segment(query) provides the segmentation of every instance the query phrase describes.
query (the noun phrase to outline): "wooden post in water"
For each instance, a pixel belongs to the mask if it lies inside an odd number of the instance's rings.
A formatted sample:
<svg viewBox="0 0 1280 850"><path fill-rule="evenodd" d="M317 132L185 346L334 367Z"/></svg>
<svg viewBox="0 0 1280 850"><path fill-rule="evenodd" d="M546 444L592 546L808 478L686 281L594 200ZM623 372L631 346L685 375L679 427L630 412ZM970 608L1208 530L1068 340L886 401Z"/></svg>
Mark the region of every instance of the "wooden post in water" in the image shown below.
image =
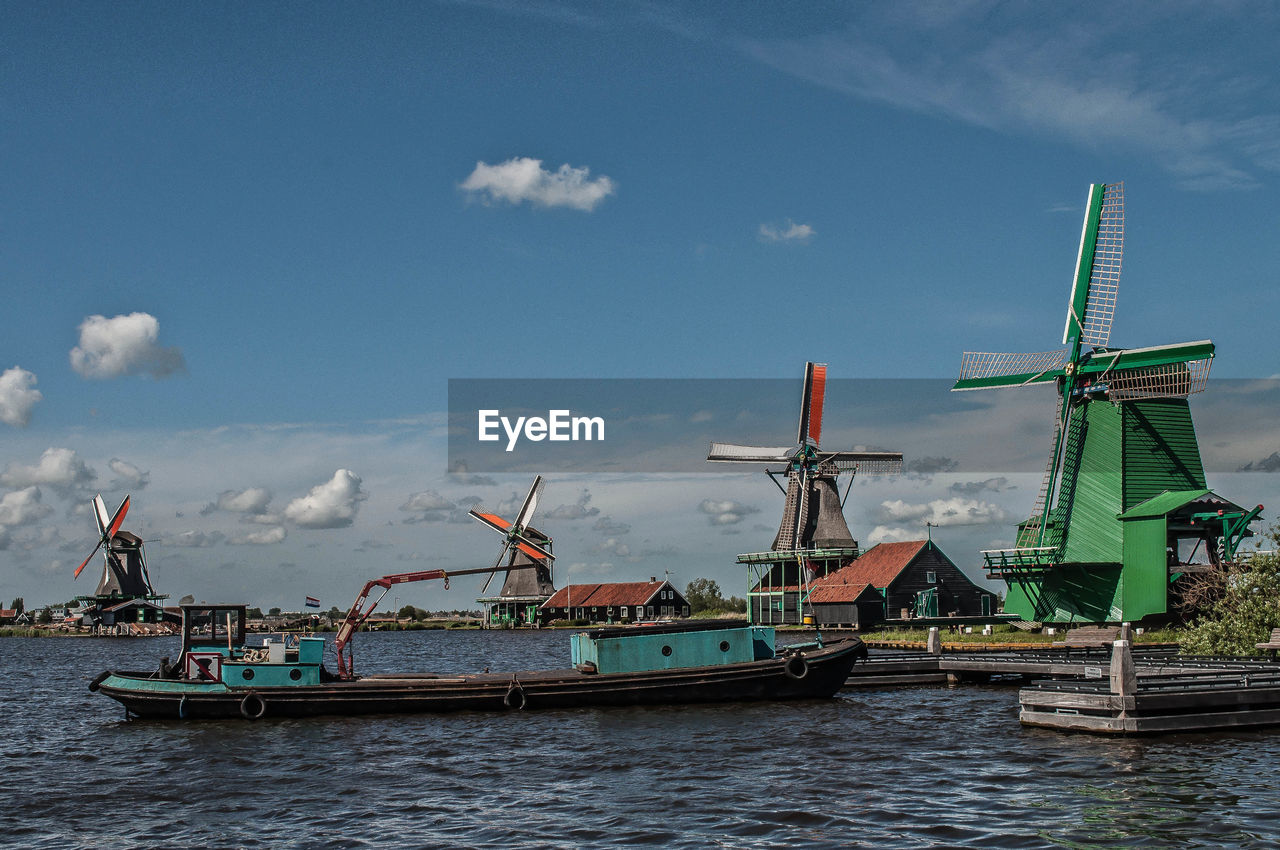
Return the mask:
<svg viewBox="0 0 1280 850"><path fill-rule="evenodd" d="M942 651L940 633L939 627L934 626L929 629L926 648L929 654L937 655L941 655Z"/></svg>
<svg viewBox="0 0 1280 850"><path fill-rule="evenodd" d="M1116 640L1113 644L1113 650L1110 667L1110 692L1115 695L1123 697L1135 697L1137 688L1136 673L1129 641L1125 640Z"/></svg>

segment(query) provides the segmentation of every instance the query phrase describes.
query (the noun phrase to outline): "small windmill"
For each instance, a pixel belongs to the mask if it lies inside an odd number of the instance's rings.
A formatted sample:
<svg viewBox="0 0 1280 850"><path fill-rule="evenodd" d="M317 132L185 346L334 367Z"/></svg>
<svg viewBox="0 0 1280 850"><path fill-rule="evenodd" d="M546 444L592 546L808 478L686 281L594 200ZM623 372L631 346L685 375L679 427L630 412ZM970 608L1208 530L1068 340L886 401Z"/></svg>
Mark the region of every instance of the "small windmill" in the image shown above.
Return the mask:
<svg viewBox="0 0 1280 850"><path fill-rule="evenodd" d="M495 618L516 621L520 619L530 623L536 615L536 608L555 592L551 571L554 560L551 538L530 526L544 483L541 476L536 476L514 520L508 521L497 514L483 509L471 509L470 515L502 536L502 547L494 565L499 568L505 558L508 567L503 585L497 597L484 597L494 573L487 577L479 600L486 608L485 624L490 626Z"/></svg>
<svg viewBox="0 0 1280 850"><path fill-rule="evenodd" d="M764 447L712 442L707 458L708 462L780 464L782 470L764 470L785 495L783 515L770 552L738 555L738 562L750 565L749 594L752 622L801 622L805 612L805 586L814 579L833 571L859 555L857 545L843 516L843 503L837 487L839 474L850 473L849 489L856 474L896 474L902 471L902 453L821 449L827 364L806 363L796 446ZM784 471L788 480L785 489L777 481Z"/></svg>
<svg viewBox="0 0 1280 850"><path fill-rule="evenodd" d="M99 540L90 554L74 572L74 578L78 577L99 550L103 550L104 563L102 575L95 592L96 597L146 598L155 596L146 567L142 539L121 528L130 506L130 496L125 498L114 514L109 514L100 494L91 501L94 516L99 532Z"/></svg>
<svg viewBox="0 0 1280 850"><path fill-rule="evenodd" d="M1032 515L1020 525L1015 548L985 552L989 575L1005 579L1011 589L1005 608L1029 620L1119 620L1164 612L1170 575L1166 562L1177 559L1177 541L1211 505L1217 522L1202 517L1194 535L1239 540L1256 511L1233 533L1223 525L1242 520L1246 512L1208 492L1187 398L1204 389L1215 349L1210 340L1141 348L1111 347L1109 339L1116 306L1124 240L1124 184L1094 184L1090 189L1063 337L1064 350L1024 354L966 352L954 391L1055 384L1058 400L1051 451ZM1159 518L1164 526L1157 539L1154 527L1144 529L1146 543L1137 543L1142 522Z"/></svg>

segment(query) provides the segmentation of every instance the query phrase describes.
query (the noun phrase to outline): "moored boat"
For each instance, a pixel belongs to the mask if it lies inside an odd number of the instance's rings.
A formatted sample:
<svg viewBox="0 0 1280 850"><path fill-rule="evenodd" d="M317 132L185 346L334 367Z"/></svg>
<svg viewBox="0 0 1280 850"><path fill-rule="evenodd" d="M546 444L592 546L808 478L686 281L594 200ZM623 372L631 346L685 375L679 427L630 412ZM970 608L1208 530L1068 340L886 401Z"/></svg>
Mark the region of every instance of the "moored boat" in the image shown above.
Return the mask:
<svg viewBox="0 0 1280 850"><path fill-rule="evenodd" d="M129 715L154 718L258 718L470 710L525 710L559 708L829 698L840 689L857 659L866 657L866 648L857 637L776 648L773 628L737 622L711 621L593 629L572 635L573 668L448 676L425 673L337 676L323 667L324 637L301 637L294 648L280 640L255 647L246 644L244 606L183 605L182 653L176 664L166 659L152 672L103 672L89 686L124 705Z"/></svg>

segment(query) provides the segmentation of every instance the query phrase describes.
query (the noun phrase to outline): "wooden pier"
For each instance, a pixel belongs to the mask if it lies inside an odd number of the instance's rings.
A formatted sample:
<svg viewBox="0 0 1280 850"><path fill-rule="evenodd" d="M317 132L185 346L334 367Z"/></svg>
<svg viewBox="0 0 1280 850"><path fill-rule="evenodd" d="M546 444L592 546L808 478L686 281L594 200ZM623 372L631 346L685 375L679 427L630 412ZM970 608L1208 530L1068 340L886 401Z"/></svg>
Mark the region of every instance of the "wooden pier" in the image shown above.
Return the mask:
<svg viewBox="0 0 1280 850"><path fill-rule="evenodd" d="M1127 640L1117 640L1109 647L1061 647L981 652L944 652L935 631L926 652L877 653L857 664L846 682L846 688L1010 680L1034 681L1019 690L1020 722L1030 726L1113 735L1152 734L1280 725L1280 661L1266 658L1212 658L1179 656L1174 648L1133 648Z"/></svg>

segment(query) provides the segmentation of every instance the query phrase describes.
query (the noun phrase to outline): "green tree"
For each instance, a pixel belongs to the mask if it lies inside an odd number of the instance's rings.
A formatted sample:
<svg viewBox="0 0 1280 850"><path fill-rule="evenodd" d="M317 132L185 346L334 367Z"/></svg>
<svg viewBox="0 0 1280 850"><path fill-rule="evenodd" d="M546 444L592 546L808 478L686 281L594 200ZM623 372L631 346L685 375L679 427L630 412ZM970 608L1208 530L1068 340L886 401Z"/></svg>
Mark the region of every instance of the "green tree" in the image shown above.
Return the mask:
<svg viewBox="0 0 1280 850"><path fill-rule="evenodd" d="M25 610L24 598L20 597L16 597L11 603L9 607L15 610L17 615L21 615Z"/></svg>
<svg viewBox="0 0 1280 850"><path fill-rule="evenodd" d="M52 623L53 617L52 610L47 607L40 611L37 617L38 622L46 625Z"/></svg>
<svg viewBox="0 0 1280 850"><path fill-rule="evenodd" d="M698 578L689 582L686 588L685 597L689 603L691 613L695 614L706 611L724 608L726 603L721 596L721 592L717 582L704 578Z"/></svg>
<svg viewBox="0 0 1280 850"><path fill-rule="evenodd" d="M251 607L246 610L246 618L250 620L259 620L263 618L263 615L261 609L257 607Z"/></svg>
<svg viewBox="0 0 1280 850"><path fill-rule="evenodd" d="M281 609L278 607L273 607L269 609L268 614L273 617L281 615Z"/></svg>
<svg viewBox="0 0 1280 850"><path fill-rule="evenodd" d="M1280 628L1280 555L1269 553L1254 556L1248 563L1230 565L1218 575L1208 595L1210 600L1181 643L1183 653L1209 655L1257 655L1255 644L1266 641L1272 629ZM1268 535L1279 544L1280 532L1274 527Z"/></svg>

